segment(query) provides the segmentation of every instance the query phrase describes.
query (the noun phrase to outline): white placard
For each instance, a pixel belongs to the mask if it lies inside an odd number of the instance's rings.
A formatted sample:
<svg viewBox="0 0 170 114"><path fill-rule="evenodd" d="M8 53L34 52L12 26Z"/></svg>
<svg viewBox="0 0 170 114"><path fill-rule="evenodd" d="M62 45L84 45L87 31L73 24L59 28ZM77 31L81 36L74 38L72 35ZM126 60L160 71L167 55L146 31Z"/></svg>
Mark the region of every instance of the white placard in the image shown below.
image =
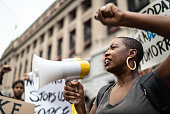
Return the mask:
<svg viewBox="0 0 170 114"><path fill-rule="evenodd" d="M132 33L132 37L140 41L142 44L144 48L144 56L140 64L141 64L141 70L143 70L149 68L158 64L162 62L170 53L170 41L167 39L165 39L161 36L157 34L153 33L149 31L141 30L133 28L132 30L131 28ZM169 16L170 14L170 1L168 0L156 0L140 11L140 13L150 14L159 15ZM161 24L160 26L162 26Z"/></svg>
<svg viewBox="0 0 170 114"><path fill-rule="evenodd" d="M32 79L32 81L25 81L25 101L30 103L35 104L35 114L72 114L71 105L71 104L66 101L63 96L63 92L65 83L65 80L60 80L54 81L44 86L37 91L36 90L34 86L34 82L35 83Z"/></svg>

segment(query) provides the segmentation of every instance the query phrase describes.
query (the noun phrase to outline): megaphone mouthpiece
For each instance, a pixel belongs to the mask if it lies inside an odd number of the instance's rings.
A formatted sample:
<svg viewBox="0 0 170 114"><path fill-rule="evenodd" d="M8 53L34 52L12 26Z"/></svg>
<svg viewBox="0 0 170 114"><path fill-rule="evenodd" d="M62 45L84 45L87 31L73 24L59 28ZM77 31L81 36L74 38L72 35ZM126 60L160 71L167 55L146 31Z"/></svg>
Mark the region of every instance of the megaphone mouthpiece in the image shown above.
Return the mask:
<svg viewBox="0 0 170 114"><path fill-rule="evenodd" d="M90 70L90 64L86 61L79 61L81 68L80 78L81 80L84 76L89 74Z"/></svg>

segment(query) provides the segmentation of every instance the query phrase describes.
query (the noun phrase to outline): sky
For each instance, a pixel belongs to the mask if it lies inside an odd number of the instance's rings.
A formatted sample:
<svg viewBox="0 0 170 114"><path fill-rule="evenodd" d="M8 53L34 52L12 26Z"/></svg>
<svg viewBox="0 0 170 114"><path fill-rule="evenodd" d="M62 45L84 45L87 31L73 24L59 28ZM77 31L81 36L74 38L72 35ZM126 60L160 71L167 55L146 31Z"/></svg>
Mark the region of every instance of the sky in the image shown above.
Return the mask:
<svg viewBox="0 0 170 114"><path fill-rule="evenodd" d="M9 45L12 40L14 40L25 32L33 22L35 22L38 18L50 5L56 1L57 0L0 0L0 58L5 50Z"/></svg>

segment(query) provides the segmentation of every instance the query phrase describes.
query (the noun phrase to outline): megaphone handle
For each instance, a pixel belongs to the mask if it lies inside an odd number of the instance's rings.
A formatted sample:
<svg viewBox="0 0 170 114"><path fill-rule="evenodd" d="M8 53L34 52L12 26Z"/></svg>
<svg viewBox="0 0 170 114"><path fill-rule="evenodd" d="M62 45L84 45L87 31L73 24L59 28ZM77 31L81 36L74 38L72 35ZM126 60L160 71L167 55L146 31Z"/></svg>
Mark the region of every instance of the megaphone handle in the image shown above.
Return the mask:
<svg viewBox="0 0 170 114"><path fill-rule="evenodd" d="M75 104L77 102L76 99L74 100L70 100L68 101L72 104Z"/></svg>
<svg viewBox="0 0 170 114"><path fill-rule="evenodd" d="M74 100L69 100L70 103L75 104L77 102L75 98ZM75 80L70 80L73 81L77 81L77 79L73 79ZM77 89L77 88L78 87L74 88Z"/></svg>

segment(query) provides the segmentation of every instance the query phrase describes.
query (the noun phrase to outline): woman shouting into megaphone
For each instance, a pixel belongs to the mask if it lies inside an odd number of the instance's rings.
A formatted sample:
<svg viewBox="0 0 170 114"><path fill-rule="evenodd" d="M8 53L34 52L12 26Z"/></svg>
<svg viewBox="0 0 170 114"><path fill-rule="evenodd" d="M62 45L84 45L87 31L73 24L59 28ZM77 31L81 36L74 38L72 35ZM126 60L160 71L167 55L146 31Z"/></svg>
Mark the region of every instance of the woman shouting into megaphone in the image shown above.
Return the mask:
<svg viewBox="0 0 170 114"><path fill-rule="evenodd" d="M138 68L139 64L142 59L143 55L143 48L140 42L132 38L122 37L115 37L110 43L110 45L105 53L105 67L107 71L113 74L117 79L117 83L106 87L106 86L102 87L98 94L91 110L89 114L153 114L170 113L167 106L170 106L170 95L168 95L170 90L170 55L155 69L151 73L147 74L147 80L144 81L151 87L148 93L147 86L145 88L140 81L143 80L140 75L139 77ZM124 11L120 9L113 4L111 2L105 6L101 8L99 8L94 18L99 21L103 24L107 26L107 25L120 26L132 27L150 31L166 37L166 39L170 39L170 34L169 30L170 26L170 18L165 16L152 15L135 13L134 12ZM79 114L86 114L85 102L84 93L83 87L81 83L77 81L75 82L66 81L63 95L67 101L71 100L76 99L75 108ZM159 93L153 91L159 91L164 98L167 103L163 110L159 108L159 104L165 104L161 100L156 104L152 101L152 97L149 97L149 92L151 92L154 97ZM77 89L74 88L77 87Z"/></svg>

